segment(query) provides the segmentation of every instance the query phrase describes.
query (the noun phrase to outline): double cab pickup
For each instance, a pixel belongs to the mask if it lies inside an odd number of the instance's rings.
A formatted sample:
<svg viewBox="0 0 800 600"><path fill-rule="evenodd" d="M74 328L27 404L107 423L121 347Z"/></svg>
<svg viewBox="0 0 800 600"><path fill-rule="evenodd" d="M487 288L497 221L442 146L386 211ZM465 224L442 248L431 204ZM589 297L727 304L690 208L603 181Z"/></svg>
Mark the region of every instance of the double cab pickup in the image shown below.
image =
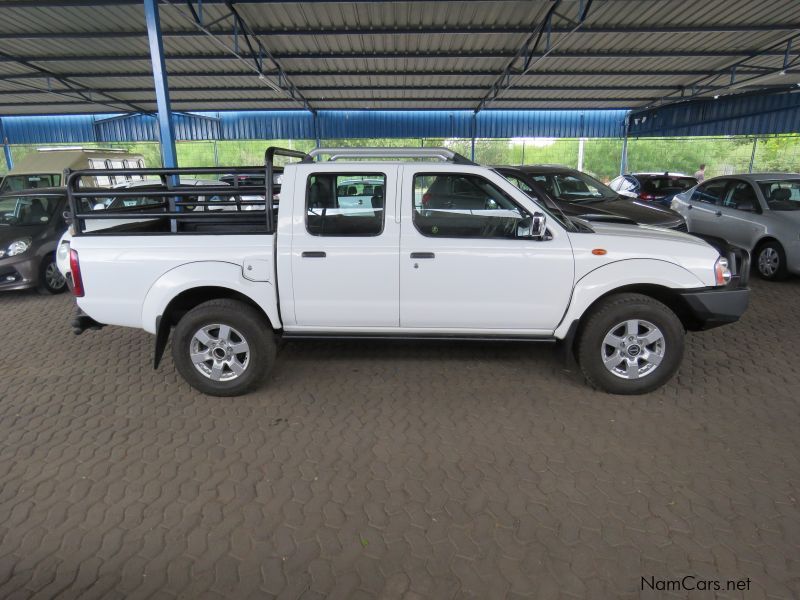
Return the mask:
<svg viewBox="0 0 800 600"><path fill-rule="evenodd" d="M590 385L614 394L637 394L652 391L671 379L682 362L685 333L735 322L746 309L748 253L672 230L645 225L590 222L563 214L522 191L494 170L474 163L446 149L321 149L305 154L270 147L263 167L212 169L144 169L136 172L154 178L154 185L113 192L125 201L108 203L109 192L79 186L83 171L68 174L71 225L58 250L58 264L76 298L80 312L73 325L77 331L109 325L140 328L154 335L156 367L171 335L174 364L189 384L204 393L221 396L240 395L260 385L274 364L278 340L333 338L417 338L558 341L577 362ZM236 175L255 172L265 175L261 188L236 184L255 178L233 177L233 185L212 182L223 173ZM213 180L206 186L181 186L178 178L190 176ZM112 170L95 175L125 175ZM276 159L293 161L276 167Z"/></svg>

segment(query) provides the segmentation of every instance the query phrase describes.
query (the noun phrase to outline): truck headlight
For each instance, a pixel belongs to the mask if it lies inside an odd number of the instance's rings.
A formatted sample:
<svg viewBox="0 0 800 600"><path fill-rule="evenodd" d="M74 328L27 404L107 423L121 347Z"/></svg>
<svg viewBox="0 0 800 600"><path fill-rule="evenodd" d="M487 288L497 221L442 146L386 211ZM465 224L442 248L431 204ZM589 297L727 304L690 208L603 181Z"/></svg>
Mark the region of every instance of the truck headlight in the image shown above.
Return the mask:
<svg viewBox="0 0 800 600"><path fill-rule="evenodd" d="M714 267L715 275L715 281L717 286L723 286L730 282L732 276L727 258L723 257L719 257L716 262Z"/></svg>
<svg viewBox="0 0 800 600"><path fill-rule="evenodd" d="M27 251L30 247L32 242L31 238L26 238L13 241L4 249L0 251L0 257L6 256L9 257L20 255Z"/></svg>

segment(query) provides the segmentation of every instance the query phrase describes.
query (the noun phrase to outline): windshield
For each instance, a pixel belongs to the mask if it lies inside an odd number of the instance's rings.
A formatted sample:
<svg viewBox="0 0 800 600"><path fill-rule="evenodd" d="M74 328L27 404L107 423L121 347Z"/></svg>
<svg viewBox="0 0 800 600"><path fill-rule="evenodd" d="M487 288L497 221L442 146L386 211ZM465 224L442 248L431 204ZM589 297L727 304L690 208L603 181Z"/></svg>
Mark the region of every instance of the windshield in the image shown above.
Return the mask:
<svg viewBox="0 0 800 600"><path fill-rule="evenodd" d="M800 179L795 180L787 180L765 181L758 182L769 209L777 211L783 211L800 210Z"/></svg>
<svg viewBox="0 0 800 600"><path fill-rule="evenodd" d="M0 193L19 191L30 189L42 188L59 187L61 183L61 176L57 174L33 174L29 175L11 175L6 177L0 186Z"/></svg>
<svg viewBox="0 0 800 600"><path fill-rule="evenodd" d="M529 177L543 186L550 195L559 200L566 201L586 201L618 198L618 194L605 185L584 173L576 171L567 173L542 173L538 174L528 173Z"/></svg>
<svg viewBox="0 0 800 600"><path fill-rule="evenodd" d="M5 196L0 198L0 224L5 225L28 226L47 224L55 212L59 202L60 198L52 196Z"/></svg>

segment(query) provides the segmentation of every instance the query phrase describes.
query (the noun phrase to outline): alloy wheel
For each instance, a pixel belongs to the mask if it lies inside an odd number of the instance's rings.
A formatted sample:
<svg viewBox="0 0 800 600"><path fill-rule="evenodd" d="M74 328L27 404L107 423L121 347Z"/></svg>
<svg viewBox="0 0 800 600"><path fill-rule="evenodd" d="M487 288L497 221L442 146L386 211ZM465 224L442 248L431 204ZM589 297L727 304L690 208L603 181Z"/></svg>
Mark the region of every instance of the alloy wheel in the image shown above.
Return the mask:
<svg viewBox="0 0 800 600"><path fill-rule="evenodd" d="M666 346L664 335L658 327L649 321L635 319L631 319L617 324L608 331L601 344L601 358L605 368L615 376L625 379L637 379L648 375L658 368L664 357Z"/></svg>
<svg viewBox="0 0 800 600"><path fill-rule="evenodd" d="M777 272L780 266L780 257L778 252L775 248L768 246L761 251L758 258L758 266L760 273L766 277L773 277Z"/></svg>
<svg viewBox="0 0 800 600"><path fill-rule="evenodd" d="M50 262L45 269L44 277L46 286L51 290L55 291L59 291L66 285L66 281L62 274L59 271L55 262Z"/></svg>
<svg viewBox="0 0 800 600"><path fill-rule="evenodd" d="M206 377L215 381L231 381L239 377L247 369L250 359L250 348L248 342L239 331L225 324L211 324L201 328L194 333L189 345L189 352L191 360L197 370Z"/></svg>

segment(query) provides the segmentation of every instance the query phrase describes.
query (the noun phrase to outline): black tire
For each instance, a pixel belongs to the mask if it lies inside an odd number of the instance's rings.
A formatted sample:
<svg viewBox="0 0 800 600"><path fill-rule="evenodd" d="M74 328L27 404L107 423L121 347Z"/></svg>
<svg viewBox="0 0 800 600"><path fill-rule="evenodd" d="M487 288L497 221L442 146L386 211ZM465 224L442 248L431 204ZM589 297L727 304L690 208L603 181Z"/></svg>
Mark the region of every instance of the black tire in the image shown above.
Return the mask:
<svg viewBox="0 0 800 600"><path fill-rule="evenodd" d="M244 302L228 299L219 299L203 303L192 309L182 317L175 328L172 346L172 356L178 371L191 386L205 394L225 397L242 395L258 387L270 372L275 360L277 346L275 336L266 318L257 310ZM191 355L193 349L209 357L206 362L193 362ZM210 345L204 345L196 336L202 329L211 327L205 333ZM222 325L231 328L227 344L223 344L225 333L213 325ZM247 344L247 352L235 353L243 340ZM231 366L242 370L236 375ZM215 359L214 351L219 353Z"/></svg>
<svg viewBox="0 0 800 600"><path fill-rule="evenodd" d="M785 252L782 246L779 242L773 240L764 242L757 247L754 258L754 263L759 276L763 279L769 281L779 281L785 279L788 275Z"/></svg>
<svg viewBox="0 0 800 600"><path fill-rule="evenodd" d="M672 310L662 303L648 296L635 293L623 293L607 297L592 308L581 328L578 341L578 362L586 378L592 386L612 394L643 394L655 390L672 378L679 368L683 357L685 331L681 322ZM607 353L610 362L619 357L618 366L612 368L627 372L627 366L632 362L641 367L636 367L637 378L627 378L622 374L614 374L604 363L604 357ZM643 337L628 341L627 336L629 332L624 325L629 320L643 322L637 329ZM647 345L647 332L660 333L662 341ZM605 343L607 336L616 333L613 339L619 339L622 346L614 346ZM658 331L648 329L645 325L653 325ZM619 323L623 329L615 329ZM652 361L645 360L652 355Z"/></svg>
<svg viewBox="0 0 800 600"><path fill-rule="evenodd" d="M63 293L67 290L67 282L57 269L55 253L45 257L40 265L36 289L40 294L47 295L51 295ZM50 272L53 269L54 273Z"/></svg>

